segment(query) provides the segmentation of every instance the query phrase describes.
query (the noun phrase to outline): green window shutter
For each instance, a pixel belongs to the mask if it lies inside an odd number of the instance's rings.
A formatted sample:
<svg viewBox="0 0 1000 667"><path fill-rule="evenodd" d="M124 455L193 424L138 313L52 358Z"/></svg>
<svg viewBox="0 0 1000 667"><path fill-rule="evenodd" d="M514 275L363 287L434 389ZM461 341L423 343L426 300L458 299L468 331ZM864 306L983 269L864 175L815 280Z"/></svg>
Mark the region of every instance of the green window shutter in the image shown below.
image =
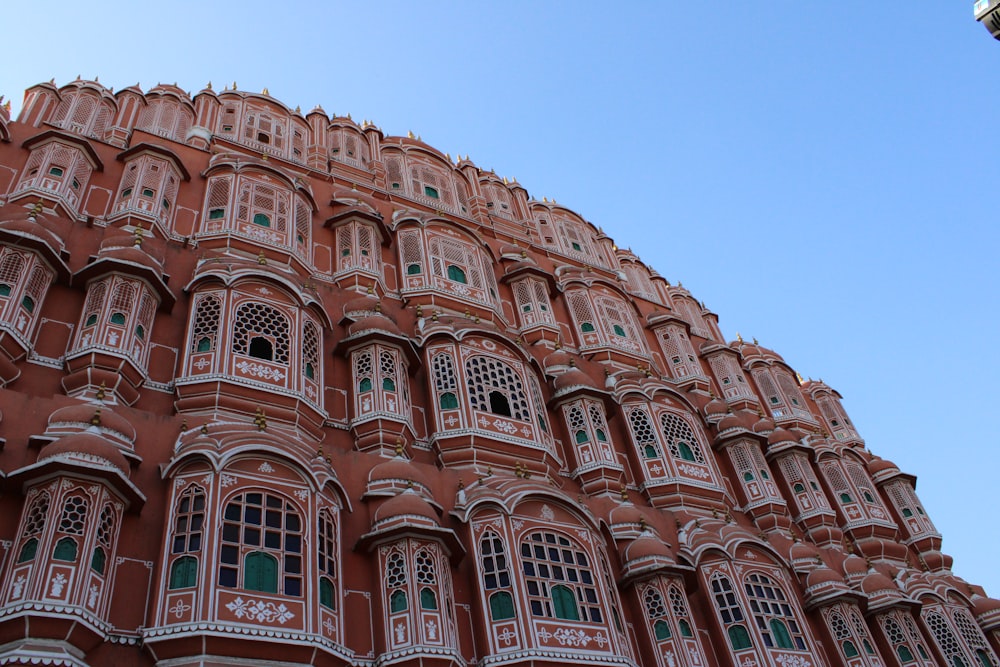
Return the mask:
<svg viewBox="0 0 1000 667"><path fill-rule="evenodd" d="M904 645L900 645L896 651L900 661L905 662L913 661L914 659L912 652L910 651L908 647Z"/></svg>
<svg viewBox="0 0 1000 667"><path fill-rule="evenodd" d="M771 619L769 623L770 628L776 644L778 648L787 649L794 649L794 645L786 626L780 619Z"/></svg>
<svg viewBox="0 0 1000 667"><path fill-rule="evenodd" d="M390 612L393 613L404 611L408 608L406 593L401 590L395 590L390 597Z"/></svg>
<svg viewBox="0 0 1000 667"><path fill-rule="evenodd" d="M438 609L436 596L433 590L425 587L420 592L420 601L421 609L428 610L434 610Z"/></svg>
<svg viewBox="0 0 1000 667"><path fill-rule="evenodd" d="M71 562L76 560L77 554L77 544L72 538L64 537L58 541L53 552L53 558L56 560L67 561Z"/></svg>
<svg viewBox="0 0 1000 667"><path fill-rule="evenodd" d="M412 263L407 266L407 275L419 275L422 271L421 265L417 263Z"/></svg>
<svg viewBox="0 0 1000 667"><path fill-rule="evenodd" d="M658 454L655 446L651 444L644 445L644 454L645 458L650 459L657 458Z"/></svg>
<svg viewBox="0 0 1000 667"><path fill-rule="evenodd" d="M669 639L671 638L670 628L666 622L662 620L658 620L654 625L654 632L655 638L659 641Z"/></svg>
<svg viewBox="0 0 1000 667"><path fill-rule="evenodd" d="M752 646L749 634L744 626L740 625L730 627L727 631L731 645L734 650L740 650L749 648Z"/></svg>
<svg viewBox="0 0 1000 667"><path fill-rule="evenodd" d="M320 604L329 609L335 609L334 598L334 588L333 583L326 577L320 579Z"/></svg>
<svg viewBox="0 0 1000 667"><path fill-rule="evenodd" d="M515 614L513 599L510 593L503 591L499 591L490 596L489 600L490 612L493 622L514 618Z"/></svg>
<svg viewBox="0 0 1000 667"><path fill-rule="evenodd" d="M271 593L277 593L278 571L277 559L267 553L256 551L248 554L244 560L244 589L247 590Z"/></svg>
<svg viewBox="0 0 1000 667"><path fill-rule="evenodd" d="M111 315L110 322L117 325L124 325L126 320L125 314L120 312L116 312Z"/></svg>
<svg viewBox="0 0 1000 667"><path fill-rule="evenodd" d="M693 452L690 446L686 443L682 441L678 441L677 444L678 450L682 459L689 461L694 461L696 460Z"/></svg>
<svg viewBox="0 0 1000 667"><path fill-rule="evenodd" d="M93 552L91 562L91 569L99 574L103 575L105 571L106 561L106 555L103 549L99 547L96 547Z"/></svg>
<svg viewBox="0 0 1000 667"><path fill-rule="evenodd" d="M570 589L562 585L556 585L551 587L550 592L553 604L554 613L557 619L580 621L579 613L574 594Z"/></svg>
<svg viewBox="0 0 1000 667"><path fill-rule="evenodd" d="M589 442L589 438L587 434L584 430L580 430L575 433L575 439L577 444L581 444Z"/></svg>
<svg viewBox="0 0 1000 667"><path fill-rule="evenodd" d="M596 327L590 322L583 322L580 327L582 332L594 332Z"/></svg>
<svg viewBox="0 0 1000 667"><path fill-rule="evenodd" d="M860 654L853 642L849 640L845 640L842 644L842 647L845 657L849 658L856 657Z"/></svg>
<svg viewBox="0 0 1000 667"><path fill-rule="evenodd" d="M466 275L463 269L454 265L448 265L447 270L447 275L449 279L463 284L467 283Z"/></svg>
<svg viewBox="0 0 1000 667"><path fill-rule="evenodd" d="M30 538L22 547L18 557L17 563L21 563L30 561L34 559L37 553L38 541L36 538Z"/></svg>
<svg viewBox="0 0 1000 667"><path fill-rule="evenodd" d="M680 619L678 622L680 633L682 637L693 637L692 629L688 621L684 619Z"/></svg>
<svg viewBox="0 0 1000 667"><path fill-rule="evenodd" d="M197 581L197 559L191 556L185 556L175 560L171 567L169 583L168 587L172 590L175 589L192 587L196 585Z"/></svg>
<svg viewBox="0 0 1000 667"><path fill-rule="evenodd" d="M456 395L451 392L445 392L440 396L439 403L441 409L454 409L458 407L458 403Z"/></svg>
<svg viewBox="0 0 1000 667"><path fill-rule="evenodd" d="M395 391L396 389L395 382L390 378L384 378L382 384L383 390L388 391Z"/></svg>
<svg viewBox="0 0 1000 667"><path fill-rule="evenodd" d="M253 218L253 224L267 228L270 228L271 224L270 218L266 215L262 213L256 213Z"/></svg>
<svg viewBox="0 0 1000 667"><path fill-rule="evenodd" d="M359 391L363 392L372 391L372 382L370 378L363 378L359 384Z"/></svg>
<svg viewBox="0 0 1000 667"><path fill-rule="evenodd" d="M197 352L204 352L211 351L211 341L210 337L205 336L200 339L197 344Z"/></svg>
<svg viewBox="0 0 1000 667"><path fill-rule="evenodd" d="M599 442L607 442L607 437L603 430L599 429L597 429L595 435L596 433L596 437Z"/></svg>

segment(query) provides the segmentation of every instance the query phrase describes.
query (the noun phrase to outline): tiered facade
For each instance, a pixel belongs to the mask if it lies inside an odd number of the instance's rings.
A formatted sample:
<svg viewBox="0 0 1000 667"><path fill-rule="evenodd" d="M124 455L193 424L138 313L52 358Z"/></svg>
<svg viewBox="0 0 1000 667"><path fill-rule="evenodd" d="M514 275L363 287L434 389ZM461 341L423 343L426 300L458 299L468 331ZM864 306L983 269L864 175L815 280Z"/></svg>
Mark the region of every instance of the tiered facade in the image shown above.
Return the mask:
<svg viewBox="0 0 1000 667"><path fill-rule="evenodd" d="M682 286L670 284L574 212L411 137L386 136L372 123L290 109L265 93L205 89L193 97L172 85L111 91L94 81L31 87L17 119L0 109L0 464L4 493L0 501L0 664L215 666L230 665L519 665L867 667L1000 667L1000 603L952 574L938 534L914 492L914 478L868 451L832 387L800 378L779 355L753 342L723 340L715 317Z"/></svg>

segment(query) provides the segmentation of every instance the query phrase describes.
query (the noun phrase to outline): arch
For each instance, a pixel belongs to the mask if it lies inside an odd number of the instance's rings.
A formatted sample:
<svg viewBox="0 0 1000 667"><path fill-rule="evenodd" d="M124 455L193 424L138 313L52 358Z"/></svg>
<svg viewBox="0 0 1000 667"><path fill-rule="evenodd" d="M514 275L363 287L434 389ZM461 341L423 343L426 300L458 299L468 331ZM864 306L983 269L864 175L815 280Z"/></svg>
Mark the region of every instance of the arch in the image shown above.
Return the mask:
<svg viewBox="0 0 1000 667"><path fill-rule="evenodd" d="M192 556L182 556L174 561L171 566L168 582L168 589L172 590L197 586L198 574L198 561L196 557Z"/></svg>
<svg viewBox="0 0 1000 667"><path fill-rule="evenodd" d="M515 618L516 614L512 595L506 591L497 591L489 596L490 619L494 622Z"/></svg>

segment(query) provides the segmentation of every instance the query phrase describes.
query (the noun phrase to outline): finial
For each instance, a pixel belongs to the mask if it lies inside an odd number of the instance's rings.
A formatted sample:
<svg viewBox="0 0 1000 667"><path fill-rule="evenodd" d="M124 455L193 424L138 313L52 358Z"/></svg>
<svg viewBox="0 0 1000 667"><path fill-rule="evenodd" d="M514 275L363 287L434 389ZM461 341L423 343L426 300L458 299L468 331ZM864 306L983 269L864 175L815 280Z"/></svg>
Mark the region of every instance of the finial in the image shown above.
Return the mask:
<svg viewBox="0 0 1000 667"><path fill-rule="evenodd" d="M436 310L432 315L432 321L437 322L439 319L439 314Z"/></svg>
<svg viewBox="0 0 1000 667"><path fill-rule="evenodd" d="M141 221L137 221L137 223L134 232L134 241L133 246L137 248L141 247L143 240L144 231L141 224Z"/></svg>
<svg viewBox="0 0 1000 667"><path fill-rule="evenodd" d="M450 153L446 152L446 158L447 158L450 163L452 159Z"/></svg>
<svg viewBox="0 0 1000 667"><path fill-rule="evenodd" d="M237 84L235 80L234 80L232 85L232 89L233 91L237 90Z"/></svg>
<svg viewBox="0 0 1000 667"><path fill-rule="evenodd" d="M644 517L640 517L638 524L639 523L640 532L646 532L648 529L648 525Z"/></svg>
<svg viewBox="0 0 1000 667"><path fill-rule="evenodd" d="M415 136L412 130L408 130L407 137L411 139L415 138Z"/></svg>
<svg viewBox="0 0 1000 667"><path fill-rule="evenodd" d="M95 409L95 412L90 421L90 425L91 424L95 426L100 426L101 422L101 408L99 407Z"/></svg>
<svg viewBox="0 0 1000 667"><path fill-rule="evenodd" d="M267 87L264 87L262 91L262 94L270 96L269 95L269 91Z"/></svg>
<svg viewBox="0 0 1000 667"><path fill-rule="evenodd" d="M106 385L104 381L102 381L96 393L97 400L104 400L106 393Z"/></svg>
<svg viewBox="0 0 1000 667"><path fill-rule="evenodd" d="M262 408L258 407L255 414L254 423L257 427L259 431L265 431L267 426L266 416Z"/></svg>
<svg viewBox="0 0 1000 667"><path fill-rule="evenodd" d="M182 431L186 431L188 427L187 420L185 417L182 421L181 428Z"/></svg>
<svg viewBox="0 0 1000 667"><path fill-rule="evenodd" d="M267 265L267 259L264 253L263 249L261 249L258 256L257 261L259 265Z"/></svg>
<svg viewBox="0 0 1000 667"><path fill-rule="evenodd" d="M422 315L422 305L418 303L415 308L415 313L417 317L421 317Z"/></svg>
<svg viewBox="0 0 1000 667"><path fill-rule="evenodd" d="M395 445L395 455L402 458L404 450L404 446L402 441L400 437L397 437Z"/></svg>
<svg viewBox="0 0 1000 667"><path fill-rule="evenodd" d="M503 177L503 182L506 186L508 184L508 180L507 177Z"/></svg>
<svg viewBox="0 0 1000 667"><path fill-rule="evenodd" d="M200 430L201 434L204 435L208 435L209 432L207 424L203 424Z"/></svg>
<svg viewBox="0 0 1000 667"><path fill-rule="evenodd" d="M805 381L801 375L800 373L796 372L796 377L800 385Z"/></svg>
<svg viewBox="0 0 1000 667"><path fill-rule="evenodd" d="M622 501L628 501L629 497L628 496L628 492L626 486L623 484L620 489L620 497Z"/></svg>
<svg viewBox="0 0 1000 667"><path fill-rule="evenodd" d="M458 490L460 491L464 489L465 487L464 480L460 477L458 480Z"/></svg>
<svg viewBox="0 0 1000 667"><path fill-rule="evenodd" d="M324 457L324 453L322 443L320 443L317 448L316 457L320 459L321 461Z"/></svg>
<svg viewBox="0 0 1000 667"><path fill-rule="evenodd" d="M369 295L373 295L374 293L374 286L372 285L368 285L366 293Z"/></svg>
<svg viewBox="0 0 1000 667"><path fill-rule="evenodd" d="M206 86L206 89L209 90L213 90L212 83L213 82L209 81Z"/></svg>
<svg viewBox="0 0 1000 667"><path fill-rule="evenodd" d="M301 108L298 104L295 109L296 114L297 113L301 113Z"/></svg>
<svg viewBox="0 0 1000 667"><path fill-rule="evenodd" d="M487 477L491 477L493 475L493 471L492 466L487 466L486 475Z"/></svg>
<svg viewBox="0 0 1000 667"><path fill-rule="evenodd" d="M737 339L741 344L743 341L743 339L740 333L738 331L737 334Z"/></svg>

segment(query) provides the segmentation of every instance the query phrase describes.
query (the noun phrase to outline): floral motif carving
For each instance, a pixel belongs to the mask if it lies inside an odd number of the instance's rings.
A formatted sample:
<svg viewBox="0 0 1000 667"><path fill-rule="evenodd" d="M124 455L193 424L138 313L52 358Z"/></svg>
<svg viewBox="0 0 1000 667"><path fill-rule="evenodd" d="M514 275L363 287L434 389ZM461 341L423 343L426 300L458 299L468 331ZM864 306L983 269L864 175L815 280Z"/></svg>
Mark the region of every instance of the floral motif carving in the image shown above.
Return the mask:
<svg viewBox="0 0 1000 667"><path fill-rule="evenodd" d="M245 600L240 596L225 605L239 620L245 617L249 620L270 623L276 621L281 625L295 617L294 613L282 603L276 604L272 602L250 599Z"/></svg>

